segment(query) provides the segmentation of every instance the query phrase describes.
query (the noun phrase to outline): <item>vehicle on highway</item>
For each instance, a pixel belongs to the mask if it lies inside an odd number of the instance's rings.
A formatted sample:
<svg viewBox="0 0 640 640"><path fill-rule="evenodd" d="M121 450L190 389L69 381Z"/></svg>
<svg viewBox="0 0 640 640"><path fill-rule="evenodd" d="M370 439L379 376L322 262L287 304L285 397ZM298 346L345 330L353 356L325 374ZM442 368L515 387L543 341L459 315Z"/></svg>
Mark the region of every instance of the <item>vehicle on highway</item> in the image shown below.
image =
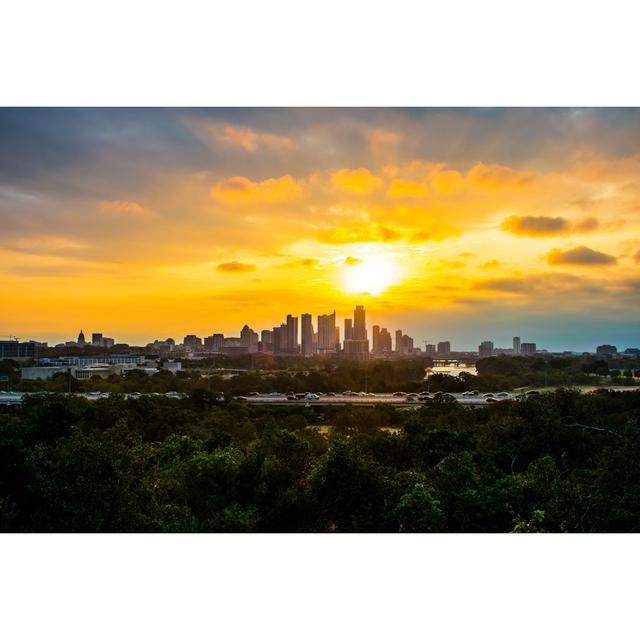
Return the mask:
<svg viewBox="0 0 640 640"><path fill-rule="evenodd" d="M307 393L304 397L305 400L308 401L315 401L320 399L320 397L318 394L312 393Z"/></svg>
<svg viewBox="0 0 640 640"><path fill-rule="evenodd" d="M530 391L526 391L525 394L527 396L531 396L540 395L540 392L536 390L528 390Z"/></svg>
<svg viewBox="0 0 640 640"><path fill-rule="evenodd" d="M484 396L482 397L487 398L494 398L494 394L492 393L486 393L482 395Z"/></svg>
<svg viewBox="0 0 640 640"><path fill-rule="evenodd" d="M392 395L395 397L403 397L407 395L405 392L394 392Z"/></svg>

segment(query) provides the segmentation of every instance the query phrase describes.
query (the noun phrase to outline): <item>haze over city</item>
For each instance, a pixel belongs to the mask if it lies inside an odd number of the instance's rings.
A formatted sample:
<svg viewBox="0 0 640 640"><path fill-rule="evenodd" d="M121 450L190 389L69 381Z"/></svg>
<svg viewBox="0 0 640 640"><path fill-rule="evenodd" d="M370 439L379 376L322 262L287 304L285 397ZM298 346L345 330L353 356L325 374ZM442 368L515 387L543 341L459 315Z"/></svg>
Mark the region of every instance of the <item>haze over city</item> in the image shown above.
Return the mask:
<svg viewBox="0 0 640 640"><path fill-rule="evenodd" d="M449 339L461 350L475 350L482 339L508 347L516 334L551 350L593 351L596 344L611 343L623 348L638 345L640 223L638 219L640 111L635 109L4 109L0 112L0 217L3 223L0 264L6 301L0 333L56 343L71 339L80 327L98 327L121 342L142 344L169 336L237 334L245 323L256 329L275 327L286 313L336 314L339 324L359 304L366 305L369 324L404 330L420 345Z"/></svg>

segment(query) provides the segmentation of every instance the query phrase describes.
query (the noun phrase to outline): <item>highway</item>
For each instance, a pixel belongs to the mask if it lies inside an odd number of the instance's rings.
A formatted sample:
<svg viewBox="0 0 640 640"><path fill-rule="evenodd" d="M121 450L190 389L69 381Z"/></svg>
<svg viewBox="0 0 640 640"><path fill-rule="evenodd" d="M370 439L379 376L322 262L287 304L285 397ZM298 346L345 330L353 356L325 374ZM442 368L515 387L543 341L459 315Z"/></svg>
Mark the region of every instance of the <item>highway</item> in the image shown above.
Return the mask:
<svg viewBox="0 0 640 640"><path fill-rule="evenodd" d="M297 405L322 406L340 406L347 405L369 407L379 404L387 404L399 407L406 407L415 408L421 406L426 401L418 398L409 399L404 395L399 396L392 394L353 394L347 395L341 394L329 395L322 395L317 399L300 398L295 400L289 399L283 394L258 394L238 397L240 400L249 404L276 406L293 406ZM492 402L517 398L517 394L505 392L501 397L490 399L483 396L465 395L458 393L444 394L453 398L461 404L477 406L482 406Z"/></svg>

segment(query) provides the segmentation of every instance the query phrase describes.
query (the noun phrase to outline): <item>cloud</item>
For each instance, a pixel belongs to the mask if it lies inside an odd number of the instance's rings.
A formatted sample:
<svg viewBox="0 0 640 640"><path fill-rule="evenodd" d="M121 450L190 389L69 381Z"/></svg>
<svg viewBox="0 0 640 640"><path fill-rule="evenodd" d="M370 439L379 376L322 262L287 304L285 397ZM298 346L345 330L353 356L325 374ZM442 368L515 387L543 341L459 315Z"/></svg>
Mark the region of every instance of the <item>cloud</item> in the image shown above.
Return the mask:
<svg viewBox="0 0 640 640"><path fill-rule="evenodd" d="M367 195L379 189L383 186L383 180L373 174L366 168L359 168L354 170L342 169L333 173L331 177L333 187L341 191L362 195Z"/></svg>
<svg viewBox="0 0 640 640"><path fill-rule="evenodd" d="M574 225L573 230L579 233L587 233L593 231L599 227L599 220L593 217L588 217L579 222Z"/></svg>
<svg viewBox="0 0 640 640"><path fill-rule="evenodd" d="M536 216L510 216L503 221L501 228L506 231L515 235L532 236L544 236L561 235L567 233L570 229L569 221L562 217Z"/></svg>
<svg viewBox="0 0 640 640"><path fill-rule="evenodd" d="M586 218L575 224L571 225L569 221L563 217L537 216L510 216L503 221L501 228L506 231L515 235L538 237L565 235L572 233L587 233L593 231L599 227L599 221L593 217Z"/></svg>
<svg viewBox="0 0 640 640"><path fill-rule="evenodd" d="M494 259L480 265L479 264L479 268L485 269L489 269L498 267L501 265L500 261Z"/></svg>
<svg viewBox="0 0 640 640"><path fill-rule="evenodd" d="M312 258L304 258L299 260L295 260L281 265L282 268L297 268L301 267L306 268L313 268L319 264L319 260Z"/></svg>
<svg viewBox="0 0 640 640"><path fill-rule="evenodd" d="M319 241L326 244L344 244L359 243L382 242L393 242L402 238L402 232L384 225L366 224L356 224L358 225L336 227L332 228L323 229L317 232L316 236Z"/></svg>
<svg viewBox="0 0 640 640"><path fill-rule="evenodd" d="M256 265L252 264L237 262L236 260L231 262L221 263L217 265L216 270L220 272L227 273L244 273L254 271L256 270Z"/></svg>
<svg viewBox="0 0 640 640"><path fill-rule="evenodd" d="M553 249L547 255L547 260L550 265L575 265L588 266L609 265L614 264L618 261L614 256L591 249L585 246L581 246L574 249L563 251L559 249Z"/></svg>
<svg viewBox="0 0 640 640"><path fill-rule="evenodd" d="M426 225L421 229L416 231L410 236L409 241L417 244L429 242L442 242L446 240L456 238L461 235L459 230L452 226L445 223L435 222L435 221Z"/></svg>
<svg viewBox="0 0 640 640"><path fill-rule="evenodd" d="M345 264L350 266L353 265L358 264L362 262L362 260L351 256L348 256L345 260Z"/></svg>
<svg viewBox="0 0 640 640"><path fill-rule="evenodd" d="M214 135L218 142L225 146L240 148L248 152L252 153L262 149L275 152L286 151L294 149L296 145L291 138L284 136L262 132L246 127L238 127L229 125L211 127Z"/></svg>
<svg viewBox="0 0 640 640"><path fill-rule="evenodd" d="M140 215L146 213L146 211L141 205L134 201L116 200L102 200L99 204L100 210L105 212L121 214L133 214Z"/></svg>
<svg viewBox="0 0 640 640"><path fill-rule="evenodd" d="M398 144L401 138L401 135L395 132L386 130L384 129L376 128L365 131L365 137L369 146L370 152L375 156L385 154L394 151Z"/></svg>
<svg viewBox="0 0 640 640"><path fill-rule="evenodd" d="M443 194L449 194L460 189L463 185L463 177L457 170L445 170L444 171L440 171L433 176L431 183L432 188L437 192Z"/></svg>
<svg viewBox="0 0 640 640"><path fill-rule="evenodd" d="M634 258L635 261L640 263L640 250L639 250L635 253Z"/></svg>
<svg viewBox="0 0 640 640"><path fill-rule="evenodd" d="M509 167L496 164L489 164L479 163L470 169L467 175L467 181L470 186L487 191L493 191L505 189L516 189L529 186L534 182L534 174L530 172L519 172Z"/></svg>
<svg viewBox="0 0 640 640"><path fill-rule="evenodd" d="M422 197L426 196L428 192L428 188L426 184L408 180L394 179L391 183L387 191L387 195L392 198L415 197Z"/></svg>
<svg viewBox="0 0 640 640"><path fill-rule="evenodd" d="M271 178L256 183L243 176L235 176L216 183L211 190L211 195L214 200L227 204L240 204L277 203L295 200L303 194L303 187L288 174L278 178Z"/></svg>

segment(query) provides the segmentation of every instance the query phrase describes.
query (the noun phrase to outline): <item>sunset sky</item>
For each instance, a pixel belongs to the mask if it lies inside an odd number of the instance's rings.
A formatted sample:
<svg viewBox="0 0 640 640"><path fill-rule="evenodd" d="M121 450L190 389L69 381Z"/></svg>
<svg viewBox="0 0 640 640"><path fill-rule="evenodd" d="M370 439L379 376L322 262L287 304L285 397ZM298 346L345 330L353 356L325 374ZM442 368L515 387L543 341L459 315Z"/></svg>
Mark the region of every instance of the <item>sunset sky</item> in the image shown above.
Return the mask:
<svg viewBox="0 0 640 640"><path fill-rule="evenodd" d="M355 304L365 304L370 324L403 329L420 345L450 338L454 349L475 349L482 339L508 347L514 334L543 348L589 350L606 341L623 348L640 344L640 109L0 109L0 267L3 304L0 333L55 343L96 331L134 345L173 336L179 342L186 333L237 335L245 321L258 331L279 324L287 313L337 313L339 319L350 315Z"/></svg>

